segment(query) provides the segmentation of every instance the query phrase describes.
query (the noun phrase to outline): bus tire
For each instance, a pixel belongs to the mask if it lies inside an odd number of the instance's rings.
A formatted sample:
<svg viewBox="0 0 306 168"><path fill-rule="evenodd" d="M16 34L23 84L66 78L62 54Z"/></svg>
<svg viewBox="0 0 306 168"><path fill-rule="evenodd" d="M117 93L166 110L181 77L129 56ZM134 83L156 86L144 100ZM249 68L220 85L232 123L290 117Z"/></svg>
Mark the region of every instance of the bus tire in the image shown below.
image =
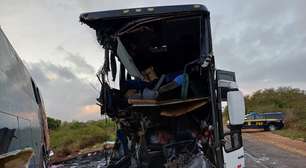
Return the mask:
<svg viewBox="0 0 306 168"><path fill-rule="evenodd" d="M273 124L269 124L268 128L270 132L271 131L274 131L278 128Z"/></svg>

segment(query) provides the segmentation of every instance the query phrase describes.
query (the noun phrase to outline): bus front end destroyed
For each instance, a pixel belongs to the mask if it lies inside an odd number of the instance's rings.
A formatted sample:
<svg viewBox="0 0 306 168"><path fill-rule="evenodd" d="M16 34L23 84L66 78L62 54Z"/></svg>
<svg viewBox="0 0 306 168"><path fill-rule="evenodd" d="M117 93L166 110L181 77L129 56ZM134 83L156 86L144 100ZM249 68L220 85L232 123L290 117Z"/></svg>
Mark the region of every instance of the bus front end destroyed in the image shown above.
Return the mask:
<svg viewBox="0 0 306 168"><path fill-rule="evenodd" d="M141 8L85 13L80 16L80 21L95 29L98 41L105 51L104 62L101 69L97 74L98 78L101 83L101 90L98 102L101 107L101 113L107 115L118 124L117 137L108 167L164 167L168 168L177 167L195 168L224 167L231 167L244 166L243 150L240 130L243 118L244 103L236 84L235 74L227 71L216 70L212 48L209 12L204 5L182 5L180 6L172 6ZM223 129L221 105L221 101L227 101L227 97L231 98L234 104L230 105L231 109L235 109L239 115L230 113L231 127L230 133L224 134ZM229 145L225 145L225 139L229 140Z"/></svg>

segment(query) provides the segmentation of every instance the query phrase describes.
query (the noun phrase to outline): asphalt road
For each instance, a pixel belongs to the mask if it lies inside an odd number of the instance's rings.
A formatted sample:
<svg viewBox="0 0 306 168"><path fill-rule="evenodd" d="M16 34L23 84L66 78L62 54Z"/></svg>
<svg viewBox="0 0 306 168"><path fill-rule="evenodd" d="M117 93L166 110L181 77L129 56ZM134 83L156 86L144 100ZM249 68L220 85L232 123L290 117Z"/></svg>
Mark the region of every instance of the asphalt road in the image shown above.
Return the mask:
<svg viewBox="0 0 306 168"><path fill-rule="evenodd" d="M262 141L258 140L258 137L251 133L244 133L243 140L244 144L245 154L246 168L306 168L306 156L301 155L287 151L274 145L266 143ZM102 152L97 152L92 154L81 157L81 156L71 160L62 163L57 165L52 166L52 168L77 168L75 167L85 168L89 167L96 168L105 168L105 160ZM263 135L267 135L264 132Z"/></svg>
<svg viewBox="0 0 306 168"><path fill-rule="evenodd" d="M243 137L245 153L246 164L246 168L306 168L306 157L301 155L289 152L283 149L277 147L273 145L269 144L256 140L256 138L252 138L252 136L246 136L248 137Z"/></svg>

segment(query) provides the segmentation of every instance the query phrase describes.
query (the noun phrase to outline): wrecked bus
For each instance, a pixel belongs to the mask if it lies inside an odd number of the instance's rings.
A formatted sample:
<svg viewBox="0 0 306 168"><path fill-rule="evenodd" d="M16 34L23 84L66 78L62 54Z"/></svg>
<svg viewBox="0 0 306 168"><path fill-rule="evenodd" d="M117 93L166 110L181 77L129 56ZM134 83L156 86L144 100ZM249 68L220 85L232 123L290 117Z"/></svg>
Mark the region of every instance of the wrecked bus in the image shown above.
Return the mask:
<svg viewBox="0 0 306 168"><path fill-rule="evenodd" d="M31 168L34 167L47 167L47 156L49 144L49 139L47 122L43 100L36 84L20 58L8 40L1 28L0 29L0 167L26 167L25 165Z"/></svg>
<svg viewBox="0 0 306 168"><path fill-rule="evenodd" d="M178 167L196 168L201 167L220 167L235 168L244 167L244 155L241 134L241 128L245 111L243 97L236 84L235 73L227 71L216 70L212 44L209 12L205 6L196 4L189 5L153 7L117 10L86 13L80 15L80 21L96 31L97 41L105 49L104 62L101 69L97 74L98 78L101 83L101 92L97 102L101 107L101 113L107 115L118 124L117 138L108 167L163 167L167 168ZM224 134L222 119L222 109L221 105L222 101L227 101L229 110L230 132Z"/></svg>

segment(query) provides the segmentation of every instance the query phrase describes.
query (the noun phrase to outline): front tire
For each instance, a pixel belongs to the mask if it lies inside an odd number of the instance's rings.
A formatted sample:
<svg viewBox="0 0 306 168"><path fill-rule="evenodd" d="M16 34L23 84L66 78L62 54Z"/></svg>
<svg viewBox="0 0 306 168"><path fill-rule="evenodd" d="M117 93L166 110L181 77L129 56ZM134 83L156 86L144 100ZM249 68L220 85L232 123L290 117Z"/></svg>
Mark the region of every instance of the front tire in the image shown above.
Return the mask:
<svg viewBox="0 0 306 168"><path fill-rule="evenodd" d="M42 164L43 168L48 168L48 165L46 161L44 160L43 159Z"/></svg>
<svg viewBox="0 0 306 168"><path fill-rule="evenodd" d="M275 131L277 128L274 124L270 124L268 127L268 130L271 131Z"/></svg>

